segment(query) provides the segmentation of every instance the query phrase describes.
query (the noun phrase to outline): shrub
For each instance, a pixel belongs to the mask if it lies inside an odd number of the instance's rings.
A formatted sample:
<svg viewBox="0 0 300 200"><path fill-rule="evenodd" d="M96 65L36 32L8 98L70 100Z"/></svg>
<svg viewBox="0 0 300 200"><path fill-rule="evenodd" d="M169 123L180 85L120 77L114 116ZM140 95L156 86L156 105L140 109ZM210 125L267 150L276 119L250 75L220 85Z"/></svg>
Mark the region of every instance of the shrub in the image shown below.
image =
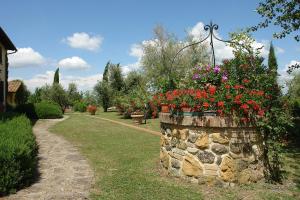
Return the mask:
<svg viewBox="0 0 300 200"><path fill-rule="evenodd" d="M95 115L96 111L97 111L97 107L93 105L89 105L87 108L87 110L91 115Z"/></svg>
<svg viewBox="0 0 300 200"><path fill-rule="evenodd" d="M40 102L35 104L35 110L36 114L39 119L47 119L62 118L63 116L62 110L61 110L60 106L54 103L48 102Z"/></svg>
<svg viewBox="0 0 300 200"><path fill-rule="evenodd" d="M12 192L21 187L28 184L33 177L35 172L37 161L37 145L34 137L29 119L24 116L17 116L14 114L9 114L5 116L2 114L0 117L0 184L0 196Z"/></svg>
<svg viewBox="0 0 300 200"><path fill-rule="evenodd" d="M29 118L32 119L38 119L38 117L35 111L35 104L31 103L26 104L18 105L15 110L16 112L24 114Z"/></svg>
<svg viewBox="0 0 300 200"><path fill-rule="evenodd" d="M87 104L86 103L81 101L78 101L74 103L73 110L76 111L81 112L85 112L87 109Z"/></svg>
<svg viewBox="0 0 300 200"><path fill-rule="evenodd" d="M45 119L62 118L63 115L61 110L60 106L56 104L51 102L47 102L43 101L43 102L32 104L32 103L20 105L14 110L19 113L26 114L27 117L33 119Z"/></svg>

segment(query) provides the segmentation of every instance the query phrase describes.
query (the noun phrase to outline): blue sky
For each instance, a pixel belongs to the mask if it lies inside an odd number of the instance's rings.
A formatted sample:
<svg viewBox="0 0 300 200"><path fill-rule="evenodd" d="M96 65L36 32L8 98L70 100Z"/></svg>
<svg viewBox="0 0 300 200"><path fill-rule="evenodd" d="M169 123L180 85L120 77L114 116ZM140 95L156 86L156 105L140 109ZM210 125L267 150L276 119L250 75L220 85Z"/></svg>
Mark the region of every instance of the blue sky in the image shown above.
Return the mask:
<svg viewBox="0 0 300 200"><path fill-rule="evenodd" d="M191 0L187 1L155 0L148 1L136 0L113 0L107 1L87 0L83 1L65 0L53 0L49 1L35 0L20 1L12 0L1 2L1 7L5 9L0 12L0 25L7 33L15 45L19 48L19 52L10 58L11 66L9 72L9 77L23 79L31 90L36 87L52 81L53 72L60 63L61 67L62 84L66 86L69 82L76 82L81 90L91 89L96 82L100 79L106 62L110 60L115 63L121 63L126 71L130 70L137 63L141 53L136 45L152 38L152 31L155 25L160 24L164 26L171 32L182 38L186 35L186 31L192 31L201 28L201 23L207 24L211 20L219 25L219 35L224 39L228 38L228 33L255 24L260 21L260 16L254 11L259 1L254 0L250 1L233 0L221 1L207 1ZM292 61L300 61L300 45L291 36L281 40L272 40L277 50L278 61L281 71ZM272 39L272 33L278 29L274 26L267 29L260 30L254 34L257 43L267 45Z"/></svg>

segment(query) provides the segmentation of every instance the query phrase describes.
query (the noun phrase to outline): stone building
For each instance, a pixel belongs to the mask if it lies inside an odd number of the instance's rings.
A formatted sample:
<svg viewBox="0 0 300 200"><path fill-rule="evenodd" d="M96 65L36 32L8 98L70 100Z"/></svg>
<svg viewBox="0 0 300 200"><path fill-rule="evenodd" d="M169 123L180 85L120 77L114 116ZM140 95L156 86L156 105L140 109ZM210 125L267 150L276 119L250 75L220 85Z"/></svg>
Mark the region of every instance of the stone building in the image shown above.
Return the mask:
<svg viewBox="0 0 300 200"><path fill-rule="evenodd" d="M4 31L0 26L0 112L4 112L6 110L8 86L8 54L11 54L7 52L9 51L12 51L12 53L16 52L17 50L16 48Z"/></svg>
<svg viewBox="0 0 300 200"><path fill-rule="evenodd" d="M18 80L11 80L13 81L9 81L8 84L7 102L7 104L14 107L15 106L18 104L17 98L16 98L19 91L22 90L23 85L22 81Z"/></svg>

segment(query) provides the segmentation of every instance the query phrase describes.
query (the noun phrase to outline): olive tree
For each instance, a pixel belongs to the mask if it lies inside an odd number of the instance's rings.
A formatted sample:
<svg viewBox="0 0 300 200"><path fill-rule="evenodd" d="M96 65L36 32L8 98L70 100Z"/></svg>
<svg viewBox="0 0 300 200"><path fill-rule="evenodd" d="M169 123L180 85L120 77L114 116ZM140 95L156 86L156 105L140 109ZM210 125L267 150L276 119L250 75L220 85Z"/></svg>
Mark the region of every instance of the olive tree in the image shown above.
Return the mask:
<svg viewBox="0 0 300 200"><path fill-rule="evenodd" d="M179 54L178 54L173 63L173 60L178 51L185 46L194 42L195 42L189 34L184 41L178 40L174 35L167 32L162 26L158 26L154 28L154 38L148 41L145 41L141 44L143 49L143 55L141 61L142 69L147 81L152 89L157 91L159 90L164 91L176 88L185 83L189 74L194 66L199 62L205 64L208 62L208 52L205 45L206 44L194 46L192 48L188 48L184 50Z"/></svg>

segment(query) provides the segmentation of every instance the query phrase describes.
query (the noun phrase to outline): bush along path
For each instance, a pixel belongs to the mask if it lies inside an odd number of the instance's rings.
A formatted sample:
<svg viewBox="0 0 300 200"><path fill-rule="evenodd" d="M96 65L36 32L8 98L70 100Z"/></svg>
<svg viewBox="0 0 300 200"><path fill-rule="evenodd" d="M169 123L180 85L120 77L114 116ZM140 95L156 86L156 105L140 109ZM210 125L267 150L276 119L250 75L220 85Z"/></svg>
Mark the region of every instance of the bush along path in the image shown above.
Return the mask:
<svg viewBox="0 0 300 200"><path fill-rule="evenodd" d="M76 148L60 136L53 134L48 131L48 128L65 119L38 120L33 129L39 148L39 152L38 157L39 161L38 166L38 171L39 175L35 183L29 187L19 191L15 194L9 196L7 199L25 200L30 199L88 199L89 194L93 181L93 172L86 159L82 157Z"/></svg>

